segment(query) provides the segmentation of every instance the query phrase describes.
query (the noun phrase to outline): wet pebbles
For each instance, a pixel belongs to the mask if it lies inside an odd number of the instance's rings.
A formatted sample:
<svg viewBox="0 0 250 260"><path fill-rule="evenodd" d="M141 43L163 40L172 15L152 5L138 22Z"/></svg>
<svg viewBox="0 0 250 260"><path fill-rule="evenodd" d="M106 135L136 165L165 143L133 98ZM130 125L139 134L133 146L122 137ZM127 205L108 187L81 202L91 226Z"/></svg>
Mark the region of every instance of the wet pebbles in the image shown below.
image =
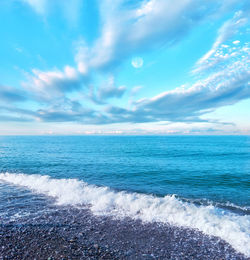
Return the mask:
<svg viewBox="0 0 250 260"><path fill-rule="evenodd" d="M0 259L21 259L45 259L49 260L62 259L189 259L187 260L196 259L228 259L241 260L248 259L233 249L229 244L215 237L210 237L205 235L198 231L153 223L144 224L139 221L127 218L122 220L114 219L110 217L95 217L87 210L65 208L48 212L32 218L29 217L6 223L0 224Z"/></svg>

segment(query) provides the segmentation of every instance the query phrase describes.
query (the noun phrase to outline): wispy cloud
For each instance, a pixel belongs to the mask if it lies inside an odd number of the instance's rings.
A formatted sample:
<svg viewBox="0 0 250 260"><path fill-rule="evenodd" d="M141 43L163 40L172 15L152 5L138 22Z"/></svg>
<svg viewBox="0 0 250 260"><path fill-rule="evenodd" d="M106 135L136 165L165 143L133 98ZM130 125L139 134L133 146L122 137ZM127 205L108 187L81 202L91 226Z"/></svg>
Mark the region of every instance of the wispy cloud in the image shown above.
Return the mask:
<svg viewBox="0 0 250 260"><path fill-rule="evenodd" d="M200 82L195 83L193 86L187 89L177 89L172 91L166 92L148 100L144 100L137 103L137 109L141 111L147 111L148 114L151 114L158 118L158 120L163 120L163 119L172 121L184 119L190 119L195 121L196 117L218 107L233 104L242 99L250 97L250 87L249 83L250 75L249 71L245 69L243 64L237 62L225 71L218 72L210 76L206 79ZM241 69L236 69L241 65Z"/></svg>
<svg viewBox="0 0 250 260"><path fill-rule="evenodd" d="M189 87L181 87L170 91L166 91L154 97L141 99L133 102L130 107L115 106L109 101L113 98L122 98L127 89L125 86L115 84L114 76L94 87L93 78L101 74L102 78L108 78L126 60L139 56L145 51L168 46L178 43L193 29L206 20L218 17L225 12L227 6L238 5L237 1L199 0L179 0L174 2L165 0L156 0L138 1L136 5L133 1L119 0L115 1L105 0L99 1L100 7L101 22L100 35L92 44L88 45L82 40L78 42L74 56L75 66L65 65L62 70L55 69L44 71L36 69L32 70L23 86L28 93L30 98L41 107L35 111L12 110L8 107L0 108L5 114L1 117L16 120L37 120L49 122L57 122L74 121L88 124L135 123L165 121L170 122L204 122L201 116L219 107L231 105L239 101L250 97L249 75L249 46L236 39L229 46L226 42L247 25L247 10L235 12L233 18L224 23L220 29L212 47L197 63L194 72L204 72L208 73ZM7 87L0 87L0 98L5 102L23 102L28 97L23 92ZM51 6L51 1L45 0L22 0L40 14L44 16ZM72 1L68 11L64 0L60 1L55 0L54 4L63 6L63 10L71 17L76 13L81 1ZM69 98L70 94L83 94L89 99L85 104L80 98ZM88 101L94 101L93 109L88 106ZM136 93L141 87L135 87L130 93ZM138 63L134 63L135 67L138 67Z"/></svg>
<svg viewBox="0 0 250 260"><path fill-rule="evenodd" d="M92 47L88 49L89 55L87 63L89 67L101 69L107 69L120 64L123 60L137 52L140 52L164 45L169 46L179 41L190 32L190 30L198 25L203 21L214 15L215 9L219 12L223 10L222 6L226 6L225 1L209 1L179 0L173 5L171 1L159 0L141 1L139 5L131 5L131 8L125 9L124 6L129 5L127 1L114 1L104 0L101 4L101 12L103 24L101 35ZM84 58L81 62L86 63ZM86 48L83 49L85 54Z"/></svg>
<svg viewBox="0 0 250 260"><path fill-rule="evenodd" d="M4 86L0 85L0 105L2 102L7 103L22 102L27 100L27 97L25 92L21 90L12 87L6 86Z"/></svg>
<svg viewBox="0 0 250 260"><path fill-rule="evenodd" d="M110 107L107 111L111 119L118 122L155 122L159 121L186 122L193 122L206 121L200 117L200 116L212 111L216 108L233 104L243 99L250 98L250 76L249 65L246 63L249 57L245 57L244 59L233 62L227 69L216 72L204 79L197 82L188 88L181 87L173 90L164 92L152 98L139 100L134 103L134 107L130 110L117 107Z"/></svg>
<svg viewBox="0 0 250 260"><path fill-rule="evenodd" d="M47 17L51 11L60 9L62 13L64 17L65 17L69 24L75 26L78 21L80 14L81 7L83 2L82 0L69 0L71 1L65 0L52 0L54 1L48 0L19 0L28 5L38 14Z"/></svg>
<svg viewBox="0 0 250 260"><path fill-rule="evenodd" d="M67 93L79 90L82 88L84 81L85 83L88 79L81 74L75 69L69 66L65 66L63 71L56 70L50 71L45 72L34 69L31 74L28 75L28 82L23 82L23 86L35 96L33 97L43 100L49 100L64 96L66 92Z"/></svg>
<svg viewBox="0 0 250 260"><path fill-rule="evenodd" d="M222 62L226 59L230 58L230 56L234 55L235 53L233 54L232 49L228 49L231 51L231 54L227 52L224 56L223 52L230 46L227 45L227 41L231 39L232 39L232 37L238 34L240 30L244 29L245 34L248 24L249 26L249 22L248 18L250 13L249 7L245 10L236 12L233 18L225 22L218 31L218 35L210 50L202 57L200 58L196 64L196 67L193 72L195 73L203 71L207 69L211 69L214 65L216 65L221 62ZM237 44L241 42L239 40L235 40L232 44Z"/></svg>
<svg viewBox="0 0 250 260"><path fill-rule="evenodd" d="M35 120L36 116L36 112L32 111L28 109L19 108L15 106L15 107L10 103L8 104L0 105L0 121L6 121L25 122L30 122Z"/></svg>
<svg viewBox="0 0 250 260"><path fill-rule="evenodd" d="M133 4L129 1L121 0L117 1L103 0L100 4L100 12L102 19L101 35L92 46L88 46L82 39L77 45L77 51L75 55L76 66L73 68L67 65L62 71L57 70L44 72L34 69L27 85L31 91L36 92L45 98L81 89L86 78L90 78L90 75L104 69L109 69L122 63L124 59L132 56L136 53L164 45L166 46L171 45L179 41L193 28L213 15L215 10L223 12L225 5L225 1L184 0L179 0L173 5L171 1L159 0L140 1L136 4ZM109 86L105 87L101 86L96 95L96 99L113 97L121 97L125 90L122 86L116 88ZM48 4L48 0L24 0L41 13ZM77 6L79 1L74 1L74 6ZM65 1L60 1L61 4Z"/></svg>
<svg viewBox="0 0 250 260"><path fill-rule="evenodd" d="M96 90L95 89L94 87L91 88L90 97L91 100L98 104L105 104L107 99L114 98L121 98L125 92L126 91L126 87L125 86L121 86L117 87L113 76L111 76L107 81L103 83L103 85Z"/></svg>
<svg viewBox="0 0 250 260"><path fill-rule="evenodd" d="M26 3L32 7L37 13L42 14L42 15L46 13L48 6L48 0L21 0L25 3Z"/></svg>

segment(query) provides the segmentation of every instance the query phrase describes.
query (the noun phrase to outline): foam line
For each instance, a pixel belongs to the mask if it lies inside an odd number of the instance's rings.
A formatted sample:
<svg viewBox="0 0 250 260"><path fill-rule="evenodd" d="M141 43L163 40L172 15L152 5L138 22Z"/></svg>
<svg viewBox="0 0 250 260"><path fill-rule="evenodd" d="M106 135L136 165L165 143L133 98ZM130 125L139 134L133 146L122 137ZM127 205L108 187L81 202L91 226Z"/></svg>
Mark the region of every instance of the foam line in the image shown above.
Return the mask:
<svg viewBox="0 0 250 260"><path fill-rule="evenodd" d="M155 221L180 226L198 229L206 234L220 237L232 245L235 249L249 257L250 255L250 215L244 216L220 209L211 205L205 206L198 206L192 203L182 201L173 196L166 196L162 198L144 194L121 192L117 192L112 190L107 187L97 187L76 179L55 179L45 175L35 175L4 173L0 173L0 181L4 181L13 184L25 187L37 193L43 194L53 197L58 205L89 206L91 210L94 214L109 215L121 217L127 216L149 222Z"/></svg>

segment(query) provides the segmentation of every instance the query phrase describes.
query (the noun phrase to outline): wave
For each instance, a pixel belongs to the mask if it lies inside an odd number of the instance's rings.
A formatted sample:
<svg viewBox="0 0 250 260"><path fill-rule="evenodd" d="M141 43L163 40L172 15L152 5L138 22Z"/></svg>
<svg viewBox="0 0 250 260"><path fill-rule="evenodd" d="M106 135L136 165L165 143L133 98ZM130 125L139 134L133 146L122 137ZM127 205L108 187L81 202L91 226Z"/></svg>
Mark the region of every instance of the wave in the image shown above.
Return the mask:
<svg viewBox="0 0 250 260"><path fill-rule="evenodd" d="M250 215L250 207L248 206L243 206L237 205L233 203L228 201L224 202L215 202L211 200L202 198L203 199L190 199L179 197L181 200L186 202L193 203L200 206L208 206L212 205L219 208L232 211L235 213L238 213L242 215Z"/></svg>
<svg viewBox="0 0 250 260"><path fill-rule="evenodd" d="M197 205L193 203L183 201L173 196L157 197L150 195L134 193L129 193L124 191L118 192L114 191L107 187L99 187L89 184L77 179L55 179L45 175L34 175L7 173L0 173L0 181L22 186L28 188L34 192L53 197L58 205L84 206L88 206L95 215L109 215L119 217L129 217L148 222L155 222L168 223L174 225L197 229L206 234L219 237L232 245L235 249L249 257L250 255L250 215L239 215L216 207L212 205Z"/></svg>

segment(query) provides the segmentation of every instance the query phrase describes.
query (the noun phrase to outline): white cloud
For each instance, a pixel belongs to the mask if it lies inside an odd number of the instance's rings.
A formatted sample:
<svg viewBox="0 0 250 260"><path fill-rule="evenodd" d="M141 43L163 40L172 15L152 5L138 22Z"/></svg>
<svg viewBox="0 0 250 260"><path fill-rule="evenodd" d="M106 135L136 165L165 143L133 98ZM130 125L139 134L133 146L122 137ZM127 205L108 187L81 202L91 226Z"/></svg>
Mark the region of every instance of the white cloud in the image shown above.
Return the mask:
<svg viewBox="0 0 250 260"><path fill-rule="evenodd" d="M67 69L67 65L63 71L56 70L44 72L34 69L28 84L29 88L41 96L49 98L53 95L62 95L67 92L80 89L82 85L82 81L91 75L103 69L108 69L118 65L125 59L131 56L139 50L141 51L153 48L162 44L169 45L179 41L182 38L194 27L198 25L201 21L209 17L218 7L222 8L225 4L224 1L186 0L179 0L173 5L170 0L156 0L142 1L130 8L125 8L126 1L122 0L116 1L104 0L100 2L101 25L102 25L100 37L96 40L92 46L89 46L82 40L77 43L75 56L76 68ZM42 14L45 7L53 4L47 0L23 0ZM59 4L65 8L70 9L72 3L72 10L79 6L79 0L72 1L70 5L65 4L65 0L55 0L54 4ZM132 61L132 65L136 68L140 68L143 64L143 59L138 57ZM123 93L124 89L121 85L118 89L113 89L117 95ZM103 86L99 93L101 98L101 92L105 92ZM237 24L242 23L238 18Z"/></svg>
<svg viewBox="0 0 250 260"><path fill-rule="evenodd" d="M183 87L161 93L153 98L140 100L135 103L134 112L131 112L131 116L136 115L146 121L151 119L158 121L183 121L187 120L196 121L200 121L200 115L205 114L219 107L230 105L244 99L250 98L250 72L248 63L249 57L245 57L245 58L237 60L228 65L226 69L222 69L215 72L203 79L198 81L190 87L188 88Z"/></svg>
<svg viewBox="0 0 250 260"><path fill-rule="evenodd" d="M222 10L225 5L225 1L212 0L208 1L202 0L178 0L174 3L169 0L155 0L141 1L139 5L130 5L133 7L127 9L123 6L129 2L122 0L113 1L109 0L100 1L101 9L101 36L89 47L83 40L78 43L75 57L76 67L65 66L62 71L56 70L46 71L34 70L25 86L36 96L44 100L53 100L59 97L59 103L48 108L38 110L38 117L45 121L79 121L87 123L100 124L131 122L145 122L168 121L176 122L195 121L204 121L200 116L218 107L233 104L238 101L250 97L249 76L249 69L246 68L249 51L248 46L240 44L233 46L224 43L239 31L241 27L246 24L246 18L244 12L238 12L220 28L218 35L211 49L197 62L199 69L215 67L220 61L230 60L225 69L219 66L217 71L198 81L189 88L183 87L162 93L150 99L145 98L133 103L133 109L110 106L98 111L84 110L79 103L67 99L66 94L73 91L80 91L85 79L96 73L113 68L118 65L125 59L130 59L135 55L140 55L143 51L163 46L168 46L178 42L194 27L198 25L203 21L212 17L216 10ZM98 104L104 104L109 98L122 97L126 90L126 86L116 86L113 76L109 81L101 85L88 96ZM24 0L42 13L46 0L40 1ZM139 57L131 62L136 69L143 65L143 60ZM131 91L137 92L139 88ZM68 107L64 104L68 102Z"/></svg>
<svg viewBox="0 0 250 260"><path fill-rule="evenodd" d="M93 102L100 104L104 104L105 102L105 100L112 98L121 98L124 94L126 90L126 87L124 86L116 86L114 77L112 75L106 82L95 91L93 87L92 90L90 97Z"/></svg>
<svg viewBox="0 0 250 260"><path fill-rule="evenodd" d="M177 0L174 5L171 0L154 0L142 1L126 10L123 6L128 3L124 0L114 1L106 0L102 0L100 11L102 24L101 35L96 41L93 46L88 49L88 67L96 69L106 69L120 64L125 59L140 51L140 52L158 47L164 45L168 46L181 40L185 35L189 33L192 28L200 24L203 20L211 18L214 14L222 12L228 4L224 1L212 0L208 1L202 0ZM79 63L81 60L78 53L77 58ZM86 56L82 60L86 65Z"/></svg>
<svg viewBox="0 0 250 260"><path fill-rule="evenodd" d="M237 45L238 44L241 42L239 40L235 40L234 42L233 40L233 44Z"/></svg>
<svg viewBox="0 0 250 260"><path fill-rule="evenodd" d="M131 62L132 66L135 68L141 68L142 67L144 62L142 58L140 57L134 57Z"/></svg>
<svg viewBox="0 0 250 260"><path fill-rule="evenodd" d="M233 62L237 60L240 60L247 56L249 56L250 54L249 43L244 43L246 44L236 46L226 45L226 48L223 44L214 51L210 56L210 57L205 60L201 63L196 63L194 70L192 72L197 74L202 72L205 73L211 73L211 72L225 68ZM248 61L244 59L246 63Z"/></svg>
<svg viewBox="0 0 250 260"><path fill-rule="evenodd" d="M28 76L30 81L23 83L24 87L28 90L35 96L45 100L49 100L55 98L59 96L64 96L68 92L72 92L72 91L81 89L82 85L83 78L82 77L77 70L69 66L65 66L64 71L55 70L43 72L36 69L32 69L32 74Z"/></svg>
<svg viewBox="0 0 250 260"><path fill-rule="evenodd" d="M239 11L237 12L236 12L233 18L225 22L218 31L218 34L216 39L212 46L212 47L203 57L199 59L193 72L200 72L208 68L212 68L212 64L216 64L220 61L221 57L223 59L228 57L226 56L223 57L220 55L221 51L221 47L223 48L227 48L229 47L225 42L232 37L238 33L238 31L248 23L248 12ZM237 44L241 42L237 40L233 42L233 44ZM210 60L211 57L213 57L213 61ZM215 60L214 57L218 57Z"/></svg>
<svg viewBox="0 0 250 260"><path fill-rule="evenodd" d="M75 43L76 54L75 55L75 61L77 64L78 70L81 74L86 75L87 75L89 71L89 67L90 51L85 41L81 39Z"/></svg>

